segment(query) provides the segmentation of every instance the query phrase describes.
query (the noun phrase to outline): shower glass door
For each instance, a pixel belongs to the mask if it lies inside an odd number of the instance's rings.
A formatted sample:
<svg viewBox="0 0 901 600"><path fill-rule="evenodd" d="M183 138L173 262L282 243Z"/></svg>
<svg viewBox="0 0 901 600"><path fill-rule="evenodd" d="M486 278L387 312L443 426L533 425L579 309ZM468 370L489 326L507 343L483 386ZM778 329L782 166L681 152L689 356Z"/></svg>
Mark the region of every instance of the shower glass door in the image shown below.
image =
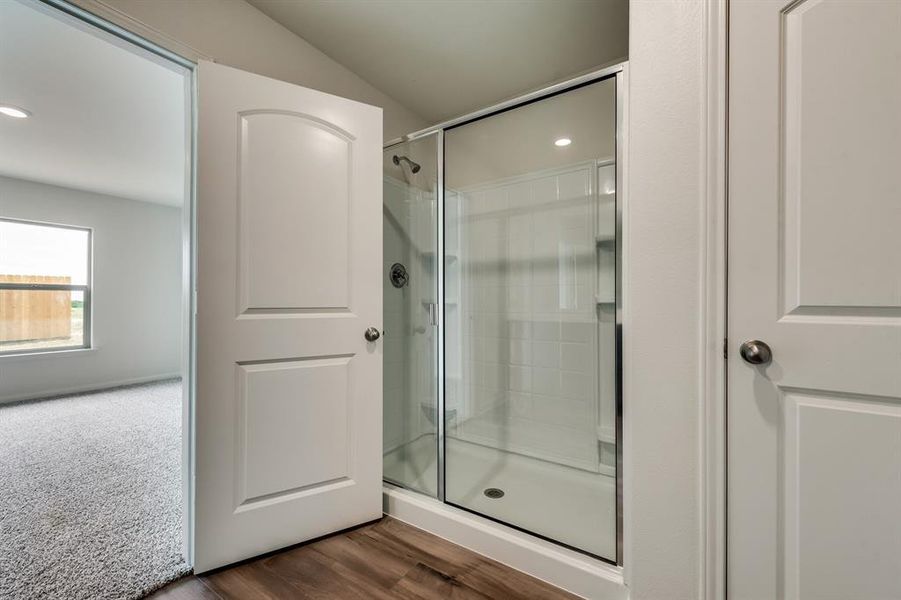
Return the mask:
<svg viewBox="0 0 901 600"><path fill-rule="evenodd" d="M445 502L614 562L617 558L617 378L616 305L617 294L616 141L616 77L609 78L444 130L444 246L445 254L444 435Z"/></svg>
<svg viewBox="0 0 901 600"><path fill-rule="evenodd" d="M438 271L437 267L438 133L386 148L383 155L384 315L384 478L389 482L433 496L438 492L437 433L441 416L438 411Z"/></svg>

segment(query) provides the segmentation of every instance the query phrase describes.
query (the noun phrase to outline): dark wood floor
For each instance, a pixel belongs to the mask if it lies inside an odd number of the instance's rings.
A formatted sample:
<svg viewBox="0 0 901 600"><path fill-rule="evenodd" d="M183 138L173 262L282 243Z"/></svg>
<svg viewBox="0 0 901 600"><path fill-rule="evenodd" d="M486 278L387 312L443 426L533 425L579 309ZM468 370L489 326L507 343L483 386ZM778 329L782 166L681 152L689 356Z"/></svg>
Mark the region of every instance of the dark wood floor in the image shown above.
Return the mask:
<svg viewBox="0 0 901 600"><path fill-rule="evenodd" d="M430 534L390 518L385 519L326 538L296 546L208 574L186 577L151 596L151 600L267 600L301 598L361 600L394 598L409 599L570 599L578 597Z"/></svg>

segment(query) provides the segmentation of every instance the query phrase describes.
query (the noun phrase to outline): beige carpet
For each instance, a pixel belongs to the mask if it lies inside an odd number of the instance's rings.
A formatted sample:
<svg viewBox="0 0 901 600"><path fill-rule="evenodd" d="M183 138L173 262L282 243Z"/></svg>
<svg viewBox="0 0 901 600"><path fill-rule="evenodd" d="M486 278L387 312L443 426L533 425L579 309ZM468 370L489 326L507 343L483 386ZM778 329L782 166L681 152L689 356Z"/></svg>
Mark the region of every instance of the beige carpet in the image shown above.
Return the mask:
<svg viewBox="0 0 901 600"><path fill-rule="evenodd" d="M181 383L177 380L0 407L0 598L7 600L97 600L138 598L189 572L181 552Z"/></svg>

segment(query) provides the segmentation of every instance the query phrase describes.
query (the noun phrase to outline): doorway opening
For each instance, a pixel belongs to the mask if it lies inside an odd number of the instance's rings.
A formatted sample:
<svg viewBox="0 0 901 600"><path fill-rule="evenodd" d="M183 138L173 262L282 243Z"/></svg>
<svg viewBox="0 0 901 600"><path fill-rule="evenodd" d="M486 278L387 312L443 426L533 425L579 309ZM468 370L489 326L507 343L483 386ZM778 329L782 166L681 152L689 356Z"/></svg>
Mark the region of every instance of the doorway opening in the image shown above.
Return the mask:
<svg viewBox="0 0 901 600"><path fill-rule="evenodd" d="M192 246L192 65L143 44L65 3L17 0L0 4L0 204L0 488L0 562L7 566L0 585L0 597L139 597L186 573L191 568L189 543L192 320L191 316Z"/></svg>

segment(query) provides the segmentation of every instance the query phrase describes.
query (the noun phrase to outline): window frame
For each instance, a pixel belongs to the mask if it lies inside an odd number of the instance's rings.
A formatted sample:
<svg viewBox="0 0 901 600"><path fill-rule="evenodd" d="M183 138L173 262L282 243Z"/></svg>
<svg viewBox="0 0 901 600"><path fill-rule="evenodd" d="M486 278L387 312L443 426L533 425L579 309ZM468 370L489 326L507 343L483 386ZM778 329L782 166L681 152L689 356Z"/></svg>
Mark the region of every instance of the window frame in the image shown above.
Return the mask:
<svg viewBox="0 0 901 600"><path fill-rule="evenodd" d="M88 227L7 217L0 217L0 222L52 228L82 231L87 234L86 263L86 284L5 283L0 281L0 291L67 291L83 293L83 308L82 341L81 345L71 345L28 349L0 350L0 358L28 355L45 354L57 352L70 352L74 350L92 350L92 319L93 305L92 298L93 276L93 228Z"/></svg>

